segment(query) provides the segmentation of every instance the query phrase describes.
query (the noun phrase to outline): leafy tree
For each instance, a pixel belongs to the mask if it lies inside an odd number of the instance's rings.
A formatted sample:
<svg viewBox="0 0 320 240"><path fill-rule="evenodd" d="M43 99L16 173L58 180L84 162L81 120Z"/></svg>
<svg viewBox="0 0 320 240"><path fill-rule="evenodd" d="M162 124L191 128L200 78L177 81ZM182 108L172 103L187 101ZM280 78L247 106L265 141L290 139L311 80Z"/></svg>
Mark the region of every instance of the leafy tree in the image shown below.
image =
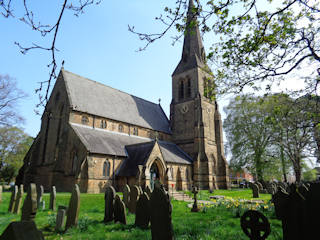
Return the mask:
<svg viewBox="0 0 320 240"><path fill-rule="evenodd" d="M303 176L303 180L308 181L315 181L317 177L317 171L316 169L312 169L307 166L304 166L304 170L302 174Z"/></svg>
<svg viewBox="0 0 320 240"><path fill-rule="evenodd" d="M6 181L8 182L12 180L17 174L20 167L22 166L24 157L33 142L33 138L29 136L20 129L15 127L2 127L0 130L0 177L2 181Z"/></svg>

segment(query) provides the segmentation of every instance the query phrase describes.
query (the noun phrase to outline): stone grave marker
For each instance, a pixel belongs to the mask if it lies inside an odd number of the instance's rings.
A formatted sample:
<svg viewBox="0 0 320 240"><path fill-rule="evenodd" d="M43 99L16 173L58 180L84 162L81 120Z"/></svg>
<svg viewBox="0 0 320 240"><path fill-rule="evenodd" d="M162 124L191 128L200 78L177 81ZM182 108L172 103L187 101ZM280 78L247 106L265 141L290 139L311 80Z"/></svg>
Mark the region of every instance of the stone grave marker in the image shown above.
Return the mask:
<svg viewBox="0 0 320 240"><path fill-rule="evenodd" d="M269 222L267 218L261 213L257 211L253 210L248 210L242 215L240 220L241 222L241 227L244 232L250 239L251 240L263 240L267 238L271 231Z"/></svg>
<svg viewBox="0 0 320 240"><path fill-rule="evenodd" d="M19 187L19 189L17 195L16 202L14 207L14 211L12 211L16 214L19 214L20 212L22 200L24 192L22 183Z"/></svg>
<svg viewBox="0 0 320 240"><path fill-rule="evenodd" d="M13 188L10 200L8 212L13 213L16 202L18 190L18 186L15 185Z"/></svg>
<svg viewBox="0 0 320 240"><path fill-rule="evenodd" d="M114 223L119 222L123 224L126 224L126 208L124 203L116 193L114 201L114 207L113 205L114 211Z"/></svg>
<svg viewBox="0 0 320 240"><path fill-rule="evenodd" d="M261 182L258 181L254 183L257 184L259 189L259 192L261 192L264 188Z"/></svg>
<svg viewBox="0 0 320 240"><path fill-rule="evenodd" d="M273 202L275 207L275 211L277 219L282 220L285 216L287 210L286 209L287 203L289 199L289 194L287 193L282 189L280 189L273 195L272 196L272 202Z"/></svg>
<svg viewBox="0 0 320 240"><path fill-rule="evenodd" d="M50 196L50 200L49 209L53 210L54 212L56 208L56 190L55 186L53 186L51 187Z"/></svg>
<svg viewBox="0 0 320 240"><path fill-rule="evenodd" d="M139 196L136 207L136 212L135 225L143 229L144 229L148 228L150 220L150 201L148 194L145 192Z"/></svg>
<svg viewBox="0 0 320 240"><path fill-rule="evenodd" d="M0 185L0 202L1 204L2 200L3 186L1 185Z"/></svg>
<svg viewBox="0 0 320 240"><path fill-rule="evenodd" d="M66 206L60 206L59 205L57 214L56 219L56 223L55 230L58 231L62 231L64 229L64 225L66 216L67 208Z"/></svg>
<svg viewBox="0 0 320 240"><path fill-rule="evenodd" d="M37 211L37 196L36 185L33 183L32 182L29 186L26 197L23 204L22 209L21 221L33 221L36 215Z"/></svg>
<svg viewBox="0 0 320 240"><path fill-rule="evenodd" d="M192 192L194 195L194 201L193 206L191 210L191 212L199 212L200 209L198 208L197 203L197 198L198 190L196 186L193 186L193 188Z"/></svg>
<svg viewBox="0 0 320 240"><path fill-rule="evenodd" d="M42 203L42 199L44 191L44 189L42 185L41 185L37 187L37 205L39 210L41 206L42 207L43 207Z"/></svg>
<svg viewBox="0 0 320 240"><path fill-rule="evenodd" d="M123 189L123 199L124 203L127 208L129 207L130 195L130 187L126 184Z"/></svg>
<svg viewBox="0 0 320 240"><path fill-rule="evenodd" d="M129 208L129 212L131 213L135 213L136 211L136 205L139 195L140 191L138 187L135 185L130 188L130 195Z"/></svg>
<svg viewBox="0 0 320 240"><path fill-rule="evenodd" d="M172 221L171 220L172 206L168 195L163 187L156 185L152 193L150 201L151 228L152 240L174 240Z"/></svg>
<svg viewBox="0 0 320 240"><path fill-rule="evenodd" d="M66 229L66 230L71 227L74 226L76 226L78 222L78 218L80 206L80 192L79 188L77 184L76 183L73 189L67 212Z"/></svg>
<svg viewBox="0 0 320 240"><path fill-rule="evenodd" d="M11 222L8 226L4 231L0 237L0 240L44 240L44 238L41 232L37 228L34 222L32 221L22 221L18 222Z"/></svg>
<svg viewBox="0 0 320 240"><path fill-rule="evenodd" d="M145 191L149 198L150 199L152 191L151 190L149 186L147 185L145 189Z"/></svg>
<svg viewBox="0 0 320 240"><path fill-rule="evenodd" d="M258 185L254 184L251 184L251 186L253 194L253 198L259 198L259 190Z"/></svg>
<svg viewBox="0 0 320 240"><path fill-rule="evenodd" d="M106 189L104 198L105 202L105 209L104 222L106 223L112 221L114 218L114 209L113 202L116 194L115 190L112 186L108 186Z"/></svg>

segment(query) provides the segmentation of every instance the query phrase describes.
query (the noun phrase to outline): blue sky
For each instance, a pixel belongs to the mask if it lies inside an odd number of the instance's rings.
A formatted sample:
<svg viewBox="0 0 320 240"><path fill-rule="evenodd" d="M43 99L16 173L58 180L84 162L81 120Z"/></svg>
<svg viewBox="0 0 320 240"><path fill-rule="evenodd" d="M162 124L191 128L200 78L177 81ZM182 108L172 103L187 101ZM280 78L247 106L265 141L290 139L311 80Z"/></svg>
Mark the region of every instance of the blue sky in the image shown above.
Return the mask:
<svg viewBox="0 0 320 240"><path fill-rule="evenodd" d="M153 102L157 102L161 97L161 104L168 116L171 97L171 75L180 59L182 48L182 41L177 43L173 47L171 37L175 35L174 30L162 39L150 45L146 51L140 52L135 51L144 44L134 35L128 31L128 24L135 25L136 30L143 32L159 32L164 26L154 20L171 1L141 0L105 1L99 5L87 8L84 14L76 18L71 11L66 11L61 23L60 30L58 34L56 46L59 50L57 54L57 61L60 70L62 60L66 61L64 67L67 70ZM34 50L25 55L21 54L14 42L18 42L25 46L29 46L33 43L42 43L49 47L51 37L42 38L37 32L33 31L25 24L15 19L7 19L1 18L0 25L0 33L1 39L0 50L2 58L0 58L0 74L8 74L16 79L19 88L28 94L28 97L21 102L17 109L26 120L22 126L29 135L35 137L40 129L41 116L35 114L34 109L39 100L34 90L39 87L38 83L48 79L49 71L47 65L50 61L50 53L42 50ZM44 23L53 23L58 16L63 1L54 1L44 0L30 6L35 15L35 19ZM21 17L24 12L20 2L14 8L16 16ZM204 41L205 47L209 48L213 36L208 35Z"/></svg>

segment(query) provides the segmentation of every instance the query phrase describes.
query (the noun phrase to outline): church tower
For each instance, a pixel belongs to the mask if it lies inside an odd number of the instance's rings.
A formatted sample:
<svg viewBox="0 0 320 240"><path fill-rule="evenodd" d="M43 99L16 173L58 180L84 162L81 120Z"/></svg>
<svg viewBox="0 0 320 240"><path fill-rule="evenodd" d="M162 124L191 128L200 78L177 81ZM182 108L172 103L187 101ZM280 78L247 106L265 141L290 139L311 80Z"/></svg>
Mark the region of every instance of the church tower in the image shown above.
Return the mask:
<svg viewBox="0 0 320 240"><path fill-rule="evenodd" d="M221 116L218 109L218 105L214 97L214 84L210 70L206 63L206 58L198 26L196 13L193 11L194 7L193 0L189 0L189 7L187 17L187 26L193 26L187 27L185 35L181 60L172 75L172 101L170 107L170 119L173 136L173 141L194 159L193 170L193 184L203 189L229 188L228 167L224 154Z"/></svg>

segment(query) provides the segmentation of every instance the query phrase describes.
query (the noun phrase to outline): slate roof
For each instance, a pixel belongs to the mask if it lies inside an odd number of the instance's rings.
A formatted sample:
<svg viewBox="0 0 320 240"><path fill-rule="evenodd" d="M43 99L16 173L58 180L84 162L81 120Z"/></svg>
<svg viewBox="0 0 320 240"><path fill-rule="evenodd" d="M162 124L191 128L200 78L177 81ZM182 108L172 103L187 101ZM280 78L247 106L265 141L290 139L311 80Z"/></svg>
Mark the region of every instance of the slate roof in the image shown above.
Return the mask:
<svg viewBox="0 0 320 240"><path fill-rule="evenodd" d="M171 133L168 119L160 105L148 101L131 95L94 81L88 79L62 69L61 71L64 79L71 107L74 110L124 122L143 127L167 133Z"/></svg>
<svg viewBox="0 0 320 240"><path fill-rule="evenodd" d="M138 172L138 165L144 165L148 159L151 152L155 144L155 140L149 142L131 145L125 146L128 154L128 158L124 160L124 161L119 170L117 174L119 176L135 176ZM176 144L164 141L159 141L158 139L157 143L158 142L164 161L168 163L184 164L188 164L188 165L192 164L193 160L180 148Z"/></svg>
<svg viewBox="0 0 320 240"><path fill-rule="evenodd" d="M72 123L70 125L81 140L87 149L91 153L106 154L126 157L127 155L125 150L125 146L128 145L133 144L150 141L150 139L133 136L129 136L124 134L93 128Z"/></svg>

